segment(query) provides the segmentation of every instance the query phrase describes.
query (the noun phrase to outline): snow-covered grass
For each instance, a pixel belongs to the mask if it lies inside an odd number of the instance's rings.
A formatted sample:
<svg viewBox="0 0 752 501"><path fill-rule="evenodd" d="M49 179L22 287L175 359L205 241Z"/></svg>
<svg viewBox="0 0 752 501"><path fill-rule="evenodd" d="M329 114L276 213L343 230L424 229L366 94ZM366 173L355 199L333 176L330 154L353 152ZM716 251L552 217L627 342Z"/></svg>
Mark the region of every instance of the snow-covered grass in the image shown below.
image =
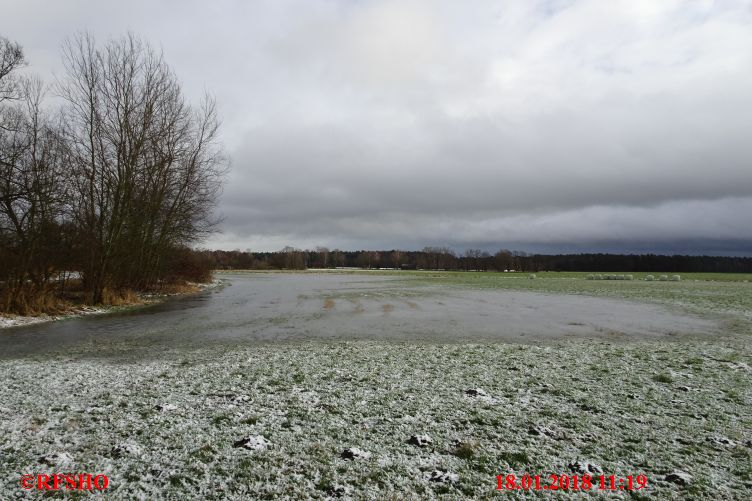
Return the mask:
<svg viewBox="0 0 752 501"><path fill-rule="evenodd" d="M285 343L210 347L197 350L154 353L152 358L127 356L105 359L83 349L52 356L0 361L0 499L29 497L18 485L23 473L83 472L104 473L110 477L109 499L243 499L352 497L356 499L492 497L498 473L570 473L569 465L590 463L608 475L647 474L649 487L632 497L626 492L590 494L610 499L746 499L752 489L752 348L740 337L722 339L617 343L588 340L561 340L538 345L502 344L387 343L374 341ZM686 474L692 476L688 486L665 481ZM549 493L531 491L521 497L550 497ZM67 458L68 463L55 466L55 457ZM556 499L573 496L559 492Z"/></svg>

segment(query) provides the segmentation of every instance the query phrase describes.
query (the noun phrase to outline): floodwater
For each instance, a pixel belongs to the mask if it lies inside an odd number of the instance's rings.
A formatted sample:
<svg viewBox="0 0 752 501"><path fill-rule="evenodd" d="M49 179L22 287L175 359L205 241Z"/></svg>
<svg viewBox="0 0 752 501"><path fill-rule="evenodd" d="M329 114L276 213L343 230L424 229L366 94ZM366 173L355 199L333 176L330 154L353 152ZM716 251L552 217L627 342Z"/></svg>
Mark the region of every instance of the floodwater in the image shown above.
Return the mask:
<svg viewBox="0 0 752 501"><path fill-rule="evenodd" d="M187 297L175 298L160 304L124 312L91 316L0 330L0 357L9 358L49 352L95 353L140 348L152 355L164 350L202 346L214 342L265 342L322 339L336 340L365 339L458 341L475 340L529 341L570 336L626 339L712 333L717 327L714 322L658 306L620 300L502 290L476 290L463 288L412 285L399 277L313 273L293 274L222 274L228 285Z"/></svg>

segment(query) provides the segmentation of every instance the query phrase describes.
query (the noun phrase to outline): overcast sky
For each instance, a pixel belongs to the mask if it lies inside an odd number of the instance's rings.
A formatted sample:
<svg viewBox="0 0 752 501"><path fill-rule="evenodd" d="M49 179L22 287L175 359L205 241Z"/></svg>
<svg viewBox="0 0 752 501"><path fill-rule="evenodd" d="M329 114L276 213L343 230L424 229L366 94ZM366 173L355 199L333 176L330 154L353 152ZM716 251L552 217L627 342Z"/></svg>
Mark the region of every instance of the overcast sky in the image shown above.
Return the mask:
<svg viewBox="0 0 752 501"><path fill-rule="evenodd" d="M661 252L752 255L752 1L587 0L459 1L204 1L0 1L0 34L23 45L32 70L50 81L60 72L60 46L64 38L85 29L101 40L131 31L161 48L192 100L207 89L217 97L223 119L223 141L232 165L219 208L225 219L220 232L203 245L210 248L276 250L285 246L342 248L417 249L427 245L446 245L461 251L472 246L487 250Z"/></svg>

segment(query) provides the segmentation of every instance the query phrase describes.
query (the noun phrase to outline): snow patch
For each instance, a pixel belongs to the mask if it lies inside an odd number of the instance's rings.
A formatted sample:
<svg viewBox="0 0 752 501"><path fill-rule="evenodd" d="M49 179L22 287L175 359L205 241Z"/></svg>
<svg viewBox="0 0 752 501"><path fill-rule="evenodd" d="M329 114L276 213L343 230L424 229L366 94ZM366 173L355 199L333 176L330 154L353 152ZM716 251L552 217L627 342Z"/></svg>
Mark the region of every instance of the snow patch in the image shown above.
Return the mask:
<svg viewBox="0 0 752 501"><path fill-rule="evenodd" d="M579 460L569 463L568 466L569 470L573 473L580 474L599 475L603 475L603 469L599 466L593 463L588 462Z"/></svg>
<svg viewBox="0 0 752 501"><path fill-rule="evenodd" d="M445 483L455 483L459 482L459 475L452 473L444 471L438 470L434 470L427 474L428 480L432 482Z"/></svg>
<svg viewBox="0 0 752 501"><path fill-rule="evenodd" d="M248 450L262 451L268 449L272 444L264 437L260 435L255 435L244 438L234 442L233 446L237 448L244 448Z"/></svg>
<svg viewBox="0 0 752 501"><path fill-rule="evenodd" d="M409 438L407 442L412 445L415 445L419 447L425 447L431 445L433 442L432 438L426 434L421 435L413 435Z"/></svg>
<svg viewBox="0 0 752 501"><path fill-rule="evenodd" d="M690 484L692 480L692 476L688 473L681 471L674 471L674 472L667 474L664 478L665 481L679 485L685 486Z"/></svg>
<svg viewBox="0 0 752 501"><path fill-rule="evenodd" d="M39 462L46 465L50 466L59 467L64 467L72 465L74 461L73 457L69 454L65 452L54 452L43 455L39 458Z"/></svg>
<svg viewBox="0 0 752 501"><path fill-rule="evenodd" d="M351 447L343 450L339 457L346 460L367 459L371 458L371 453L363 450L356 447Z"/></svg>

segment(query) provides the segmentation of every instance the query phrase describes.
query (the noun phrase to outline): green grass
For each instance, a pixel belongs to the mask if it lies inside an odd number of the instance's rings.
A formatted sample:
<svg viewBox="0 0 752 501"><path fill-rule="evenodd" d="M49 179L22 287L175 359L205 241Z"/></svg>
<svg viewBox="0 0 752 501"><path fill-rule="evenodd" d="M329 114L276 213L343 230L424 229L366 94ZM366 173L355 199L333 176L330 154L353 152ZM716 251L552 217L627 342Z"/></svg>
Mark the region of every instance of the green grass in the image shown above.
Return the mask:
<svg viewBox="0 0 752 501"><path fill-rule="evenodd" d="M587 273L564 273L548 272L538 273L535 280L528 279L528 274L512 273L432 272L394 272L410 285L465 287L484 289L516 290L533 292L591 296L633 300L682 308L691 313L713 317L722 317L729 332L752 333L752 277L748 274L684 274L680 282L664 281L645 281L641 279L645 274L633 274L636 279L631 281L603 280L586 280Z"/></svg>
<svg viewBox="0 0 752 501"><path fill-rule="evenodd" d="M660 383L664 383L669 384L674 382L674 380L672 376L668 374L665 373L661 373L654 376L653 380Z"/></svg>

